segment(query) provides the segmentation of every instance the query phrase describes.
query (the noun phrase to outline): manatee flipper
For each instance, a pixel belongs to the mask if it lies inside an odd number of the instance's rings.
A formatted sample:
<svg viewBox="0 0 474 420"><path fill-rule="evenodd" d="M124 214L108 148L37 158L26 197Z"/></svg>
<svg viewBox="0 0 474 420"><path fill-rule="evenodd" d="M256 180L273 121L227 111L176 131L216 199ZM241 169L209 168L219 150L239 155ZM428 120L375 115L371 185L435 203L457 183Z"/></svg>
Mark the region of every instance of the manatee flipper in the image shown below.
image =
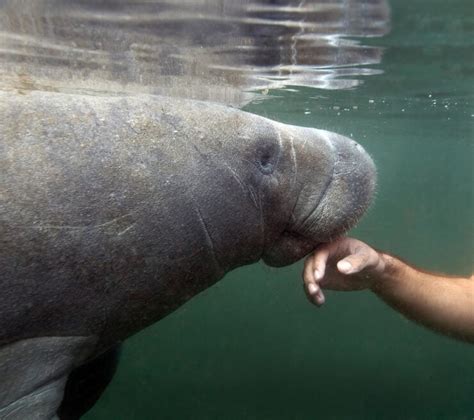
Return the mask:
<svg viewBox="0 0 474 420"><path fill-rule="evenodd" d="M62 399L68 375L75 367L80 364L93 352L96 342L96 337L38 337L21 340L4 346L0 350L0 419L17 420L32 419L36 420L45 419L57 419L57 411Z"/></svg>
<svg viewBox="0 0 474 420"><path fill-rule="evenodd" d="M90 409L100 397L114 376L119 361L121 349L121 345L117 345L90 361L72 371L68 378L64 393L64 397L58 412L59 420L74 420L78 419Z"/></svg>

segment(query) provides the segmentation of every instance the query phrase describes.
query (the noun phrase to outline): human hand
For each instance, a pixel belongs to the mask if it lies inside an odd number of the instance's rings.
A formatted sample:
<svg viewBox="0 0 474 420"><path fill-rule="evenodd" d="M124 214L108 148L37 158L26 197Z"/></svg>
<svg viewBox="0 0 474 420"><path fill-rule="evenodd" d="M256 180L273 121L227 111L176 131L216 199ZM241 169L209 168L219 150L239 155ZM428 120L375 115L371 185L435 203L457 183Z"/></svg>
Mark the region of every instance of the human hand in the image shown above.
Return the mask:
<svg viewBox="0 0 474 420"><path fill-rule="evenodd" d="M384 271L385 265L383 255L364 243L356 239L345 237L333 242L321 245L306 259L303 274L305 292L310 302L320 306L325 302L325 297L322 288L341 291L352 291L372 288L377 280Z"/></svg>

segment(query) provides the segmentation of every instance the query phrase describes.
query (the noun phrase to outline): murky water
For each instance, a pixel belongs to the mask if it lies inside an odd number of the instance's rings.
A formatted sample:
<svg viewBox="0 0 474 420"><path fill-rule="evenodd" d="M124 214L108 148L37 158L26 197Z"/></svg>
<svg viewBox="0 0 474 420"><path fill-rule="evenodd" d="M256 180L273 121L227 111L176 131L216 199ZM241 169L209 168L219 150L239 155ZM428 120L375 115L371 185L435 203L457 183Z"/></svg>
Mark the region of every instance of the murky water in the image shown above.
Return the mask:
<svg viewBox="0 0 474 420"><path fill-rule="evenodd" d="M100 14L92 1L76 1L73 14L62 13L61 2L33 2L36 6L47 5L48 19L33 20L12 2L1 2L3 31L0 51L3 89L56 89L96 94L141 91L219 100L280 121L336 131L358 140L373 156L379 171L379 189L374 207L351 234L426 269L455 274L472 273L474 249L473 227L474 19L470 0L440 1L393 0L389 7L382 1L260 2L200 1L180 1L187 13L178 15L175 2L102 2ZM87 419L466 419L474 418L474 347L434 334L402 318L368 292L328 294L327 304L319 310L306 303L300 280L301 264L278 270L259 265L239 269L168 317L127 341L116 378ZM166 22L167 33L156 33L155 28ZM137 20L130 18L130 11L138 11Z"/></svg>

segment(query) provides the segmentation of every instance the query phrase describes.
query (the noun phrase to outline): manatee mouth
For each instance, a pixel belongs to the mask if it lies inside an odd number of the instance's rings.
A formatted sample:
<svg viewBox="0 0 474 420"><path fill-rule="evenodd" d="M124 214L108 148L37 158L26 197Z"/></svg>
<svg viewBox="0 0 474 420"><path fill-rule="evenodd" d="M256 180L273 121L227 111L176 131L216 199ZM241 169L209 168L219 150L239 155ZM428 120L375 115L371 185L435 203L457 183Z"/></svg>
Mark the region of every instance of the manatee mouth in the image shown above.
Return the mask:
<svg viewBox="0 0 474 420"><path fill-rule="evenodd" d="M306 234L313 229L306 227L307 224L313 225L318 223L320 218L320 209L328 192L329 191L335 177L338 160L336 157L332 170L325 183L321 193L318 198L315 202L314 206L308 211L306 216L301 218L297 221L293 223L293 226L289 227L285 230L288 234L292 234L296 236L300 236L299 232L305 232ZM323 243L328 241L322 240Z"/></svg>
<svg viewBox="0 0 474 420"><path fill-rule="evenodd" d="M300 208L296 206L293 217L293 222L284 230L280 236L264 254L262 258L266 264L273 266L281 266L288 265L304 257L322 243L331 241L343 235L357 223L368 208L371 203L376 183L376 172L374 163L364 149L355 142L342 136L335 135L331 138L336 156L331 173L313 203L301 203ZM316 194L309 194L308 196L316 197Z"/></svg>

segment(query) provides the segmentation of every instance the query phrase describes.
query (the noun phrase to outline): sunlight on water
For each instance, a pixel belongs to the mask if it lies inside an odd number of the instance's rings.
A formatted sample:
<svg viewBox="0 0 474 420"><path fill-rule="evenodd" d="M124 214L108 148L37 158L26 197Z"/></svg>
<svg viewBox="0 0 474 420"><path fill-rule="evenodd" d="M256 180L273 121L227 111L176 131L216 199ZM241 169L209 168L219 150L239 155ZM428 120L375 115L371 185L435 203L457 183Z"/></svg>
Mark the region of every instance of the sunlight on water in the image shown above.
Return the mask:
<svg viewBox="0 0 474 420"><path fill-rule="evenodd" d="M360 84L361 77L380 73L380 69L372 67L381 61L382 48L364 45L364 38L382 36L389 31L389 10L385 0L317 1L287 1L283 2L219 0L171 1L90 1L24 0L0 2L0 88L23 90L35 89L69 92L86 92L90 94L149 93L212 100L239 106L270 89L293 85L332 89L350 88Z"/></svg>

